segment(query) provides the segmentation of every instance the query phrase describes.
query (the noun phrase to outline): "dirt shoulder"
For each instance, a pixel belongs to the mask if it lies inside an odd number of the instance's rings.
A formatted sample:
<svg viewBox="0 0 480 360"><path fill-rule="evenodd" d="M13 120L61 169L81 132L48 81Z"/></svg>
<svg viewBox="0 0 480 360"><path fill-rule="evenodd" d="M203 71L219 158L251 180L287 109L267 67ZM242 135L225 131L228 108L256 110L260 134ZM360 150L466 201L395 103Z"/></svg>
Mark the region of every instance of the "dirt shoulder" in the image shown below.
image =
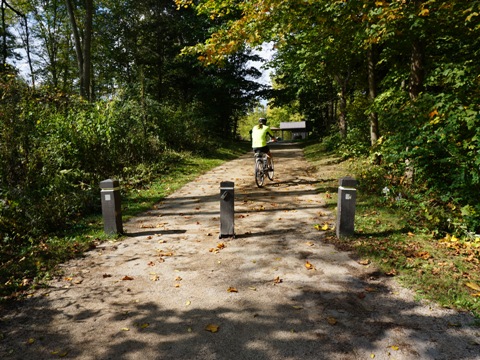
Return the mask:
<svg viewBox="0 0 480 360"><path fill-rule="evenodd" d="M283 359L454 359L477 359L480 352L480 329L468 326L475 320L468 315L415 301L414 294L398 285L395 280L384 276L371 265L361 265L349 255L322 241L323 233L315 229L314 224L334 223L334 210L325 206L325 194L317 191L318 185L328 180L334 169L319 168L315 173L304 160L302 150L294 145L283 144L273 147L276 163L276 178L260 190L254 186L252 155L248 154L218 167L185 186L147 213L128 222L124 227L128 236L119 242L105 243L82 258L66 263L63 276L27 300L3 311L0 323L0 358L5 359ZM219 183L232 180L235 184L235 238L219 239Z"/></svg>

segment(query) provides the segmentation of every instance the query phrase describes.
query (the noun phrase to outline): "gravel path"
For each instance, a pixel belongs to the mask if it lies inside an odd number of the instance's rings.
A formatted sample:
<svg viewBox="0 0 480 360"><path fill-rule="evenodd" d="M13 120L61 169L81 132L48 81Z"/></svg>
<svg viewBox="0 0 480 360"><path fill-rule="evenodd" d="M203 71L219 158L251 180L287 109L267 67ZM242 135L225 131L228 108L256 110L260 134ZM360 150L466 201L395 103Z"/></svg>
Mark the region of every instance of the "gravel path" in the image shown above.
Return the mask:
<svg viewBox="0 0 480 360"><path fill-rule="evenodd" d="M0 331L0 359L7 359L202 359L214 360L250 359L480 359L480 328L469 326L475 321L470 315L415 301L412 293L398 285L393 278L385 277L371 265L362 265L347 254L322 241L323 233L314 228L315 224L334 223L334 209L325 207L325 194L316 192L316 186L330 174L326 165L317 173L308 168L301 150L293 145L277 145L273 150L276 162L276 179L261 189L254 187L252 155L248 154L218 167L185 186L150 211L123 225L129 237L121 241L103 244L82 258L63 264L64 275L26 301L1 312ZM235 238L219 239L219 185L221 181L235 181Z"/></svg>

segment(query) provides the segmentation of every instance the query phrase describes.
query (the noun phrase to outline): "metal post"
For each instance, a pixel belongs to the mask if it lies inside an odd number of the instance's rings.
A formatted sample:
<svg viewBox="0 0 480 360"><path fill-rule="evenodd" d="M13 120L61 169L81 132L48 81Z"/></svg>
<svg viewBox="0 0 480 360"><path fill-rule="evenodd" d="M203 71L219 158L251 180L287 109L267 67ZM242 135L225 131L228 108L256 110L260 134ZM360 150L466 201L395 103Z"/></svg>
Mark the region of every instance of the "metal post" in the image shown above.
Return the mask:
<svg viewBox="0 0 480 360"><path fill-rule="evenodd" d="M220 233L219 237L235 237L234 228L234 182L226 181L220 183Z"/></svg>
<svg viewBox="0 0 480 360"><path fill-rule="evenodd" d="M101 194L102 211L104 223L104 229L105 233L123 233L123 229L121 209L121 202L119 182L118 180L108 179L100 182Z"/></svg>
<svg viewBox="0 0 480 360"><path fill-rule="evenodd" d="M337 215L336 232L337 238L352 236L354 233L354 226L356 203L356 189L357 181L351 177L345 177L340 179L338 191Z"/></svg>

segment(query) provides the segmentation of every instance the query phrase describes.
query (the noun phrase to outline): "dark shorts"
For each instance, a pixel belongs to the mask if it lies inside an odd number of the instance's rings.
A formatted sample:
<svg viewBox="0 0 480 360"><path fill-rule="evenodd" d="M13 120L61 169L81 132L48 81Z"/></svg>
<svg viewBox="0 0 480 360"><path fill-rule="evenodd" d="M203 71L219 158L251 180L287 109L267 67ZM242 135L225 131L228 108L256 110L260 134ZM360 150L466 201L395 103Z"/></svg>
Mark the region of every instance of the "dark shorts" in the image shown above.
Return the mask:
<svg viewBox="0 0 480 360"><path fill-rule="evenodd" d="M258 148L253 148L254 153L260 152L267 153L270 151L269 146L266 146Z"/></svg>

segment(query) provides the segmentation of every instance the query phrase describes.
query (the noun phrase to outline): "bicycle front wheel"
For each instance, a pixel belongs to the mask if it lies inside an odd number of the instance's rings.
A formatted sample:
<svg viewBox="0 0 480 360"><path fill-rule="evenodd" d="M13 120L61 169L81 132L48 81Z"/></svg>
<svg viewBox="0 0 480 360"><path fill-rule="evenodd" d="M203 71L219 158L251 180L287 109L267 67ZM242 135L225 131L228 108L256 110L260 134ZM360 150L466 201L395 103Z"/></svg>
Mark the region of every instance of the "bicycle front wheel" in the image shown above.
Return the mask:
<svg viewBox="0 0 480 360"><path fill-rule="evenodd" d="M269 180L273 181L274 175L274 163L273 158L270 158L268 172L267 171L267 175L269 179Z"/></svg>
<svg viewBox="0 0 480 360"><path fill-rule="evenodd" d="M262 161L258 160L255 163L255 180L256 184L258 187L262 187L264 183L264 178L265 174L264 174Z"/></svg>

